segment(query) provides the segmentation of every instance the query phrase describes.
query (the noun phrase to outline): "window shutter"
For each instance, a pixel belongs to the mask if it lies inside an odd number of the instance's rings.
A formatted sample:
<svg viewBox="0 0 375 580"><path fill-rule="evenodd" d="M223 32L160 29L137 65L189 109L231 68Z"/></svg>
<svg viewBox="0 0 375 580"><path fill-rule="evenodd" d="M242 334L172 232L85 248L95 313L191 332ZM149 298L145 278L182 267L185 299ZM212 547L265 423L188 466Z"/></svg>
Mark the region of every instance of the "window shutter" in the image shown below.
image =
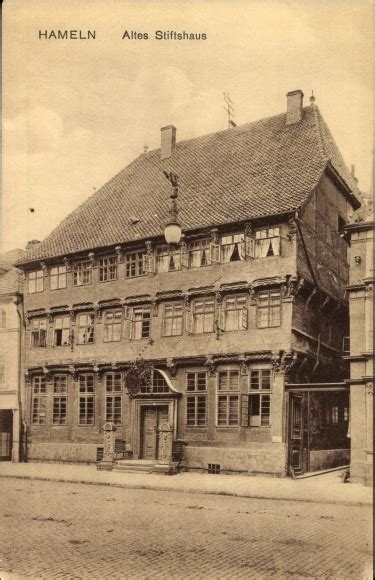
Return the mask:
<svg viewBox="0 0 375 580"><path fill-rule="evenodd" d="M241 328L246 329L248 328L248 311L247 307L243 307L241 313Z"/></svg>
<svg viewBox="0 0 375 580"><path fill-rule="evenodd" d="M153 254L151 254L145 253L147 254L143 254L142 261L143 259L143 271L146 273L154 273L155 271L155 258Z"/></svg>
<svg viewBox="0 0 375 580"><path fill-rule="evenodd" d="M221 259L221 248L219 244L211 243L210 244L210 261L213 262L220 263Z"/></svg>
<svg viewBox="0 0 375 580"><path fill-rule="evenodd" d="M132 317L132 309L128 307L126 309L125 307L124 327L124 337L130 339L132 338L132 326L133 322Z"/></svg>
<svg viewBox="0 0 375 580"><path fill-rule="evenodd" d="M241 427L248 427L249 425L249 395L245 394L241 394Z"/></svg>
<svg viewBox="0 0 375 580"><path fill-rule="evenodd" d="M245 256L249 258L254 258L255 256L255 241L253 237L246 236L244 240L245 250Z"/></svg>
<svg viewBox="0 0 375 580"><path fill-rule="evenodd" d="M188 334L193 334L193 315L191 311L186 311L185 316L185 329Z"/></svg>
<svg viewBox="0 0 375 580"><path fill-rule="evenodd" d="M181 269L188 269L189 267L189 257L188 248L186 244L185 244L181 246Z"/></svg>

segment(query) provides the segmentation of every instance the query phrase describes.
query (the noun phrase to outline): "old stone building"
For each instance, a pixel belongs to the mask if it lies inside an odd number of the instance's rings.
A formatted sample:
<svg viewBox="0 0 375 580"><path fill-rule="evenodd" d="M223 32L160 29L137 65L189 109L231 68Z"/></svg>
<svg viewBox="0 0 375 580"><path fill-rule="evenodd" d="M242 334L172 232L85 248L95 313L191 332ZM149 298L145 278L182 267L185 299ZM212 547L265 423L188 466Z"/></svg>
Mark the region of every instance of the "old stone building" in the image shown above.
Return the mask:
<svg viewBox="0 0 375 580"><path fill-rule="evenodd" d="M23 332L22 291L22 277L17 269L12 264L24 256L23 250L13 250L0 255L0 460L8 460L19 461L20 455L21 411L21 393L20 389L23 382L21 375L22 357L21 353Z"/></svg>
<svg viewBox="0 0 375 580"><path fill-rule="evenodd" d="M348 279L347 242L340 236L349 216L358 205L355 184L316 105L303 106L303 92L297 90L287 94L286 113L205 136L179 142L173 125L161 129L161 149L143 153L70 215L41 243L33 245L21 263L26 279L25 304L26 412L29 460L95 461L103 436L102 425L108 421L116 425L116 438L126 443L128 458L157 461L159 425L167 421L172 427L174 439L186 441L186 468L222 472L232 471L283 475L291 471L298 473L347 463L349 454L348 425L348 388L343 381L341 341L348 332L348 305L344 294ZM172 228L178 220L184 233L178 243L166 243L163 230L169 214Z"/></svg>
<svg viewBox="0 0 375 580"><path fill-rule="evenodd" d="M350 475L352 481L371 484L373 480L373 359L374 355L373 318L374 252L374 222L372 204L367 202L357 215L353 223L346 226L346 231L350 239L350 270L348 290L349 296L350 318L350 334L345 348L346 354L345 359L350 360L350 407L351 411L350 424L351 452Z"/></svg>

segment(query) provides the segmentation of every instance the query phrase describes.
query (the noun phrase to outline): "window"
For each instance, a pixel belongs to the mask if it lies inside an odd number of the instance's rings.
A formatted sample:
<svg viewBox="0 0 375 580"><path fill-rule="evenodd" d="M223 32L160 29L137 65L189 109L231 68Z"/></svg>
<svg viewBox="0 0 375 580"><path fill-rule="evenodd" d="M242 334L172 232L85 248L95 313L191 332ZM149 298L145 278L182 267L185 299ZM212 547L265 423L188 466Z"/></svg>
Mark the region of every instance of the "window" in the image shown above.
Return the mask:
<svg viewBox="0 0 375 580"><path fill-rule="evenodd" d="M280 239L279 228L278 227L274 228L270 228L266 229L258 230L255 235L255 257L259 258L271 256L278 256L280 253Z"/></svg>
<svg viewBox="0 0 375 580"><path fill-rule="evenodd" d="M182 334L183 320L183 308L182 304L171 304L167 305L164 305L163 313L162 326L162 336L177 336Z"/></svg>
<svg viewBox="0 0 375 580"><path fill-rule="evenodd" d="M1 310L0 323L0 328L4 329L5 327L6 329L6 311L3 307Z"/></svg>
<svg viewBox="0 0 375 580"><path fill-rule="evenodd" d="M117 277L117 257L108 257L106 258L101 258L99 261L99 281L102 282L115 280Z"/></svg>
<svg viewBox="0 0 375 580"><path fill-rule="evenodd" d="M239 422L239 371L235 370L227 370L229 371L219 372L218 379L217 414L217 425L226 427L231 426L237 426Z"/></svg>
<svg viewBox="0 0 375 580"><path fill-rule="evenodd" d="M55 317L54 326L54 346L67 346L71 344L70 323L70 318L69 314L64 316L59 316Z"/></svg>
<svg viewBox="0 0 375 580"><path fill-rule="evenodd" d="M141 276L143 276L145 273L143 266L145 252L134 252L125 255L125 278L131 278Z"/></svg>
<svg viewBox="0 0 375 580"><path fill-rule="evenodd" d="M250 371L250 389L249 404L250 416L249 423L250 427L270 426L270 405L271 373L271 369L254 369Z"/></svg>
<svg viewBox="0 0 375 580"><path fill-rule="evenodd" d="M91 282L92 269L91 264L88 260L83 262L80 262L73 265L73 286L80 286L90 284Z"/></svg>
<svg viewBox="0 0 375 580"><path fill-rule="evenodd" d="M106 397L106 421L112 422L116 425L122 425L122 373L108 373L105 375Z"/></svg>
<svg viewBox="0 0 375 580"><path fill-rule="evenodd" d="M34 319L31 323L31 347L46 347L47 323L46 319Z"/></svg>
<svg viewBox="0 0 375 580"><path fill-rule="evenodd" d="M157 272L165 272L179 270L181 269L181 254L180 249L168 246L164 246L156 249L156 266Z"/></svg>
<svg viewBox="0 0 375 580"><path fill-rule="evenodd" d="M257 315L257 325L259 328L272 327L280 326L281 320L281 300L279 292L262 292L258 294Z"/></svg>
<svg viewBox="0 0 375 580"><path fill-rule="evenodd" d="M59 266L55 267L52 267L50 271L50 289L52 290L64 288L66 287L66 266Z"/></svg>
<svg viewBox="0 0 375 580"><path fill-rule="evenodd" d="M150 325L151 321L150 314L150 307L137 307L132 309L131 330L131 339L137 340L151 337L150 336Z"/></svg>
<svg viewBox="0 0 375 580"><path fill-rule="evenodd" d="M46 425L46 378L43 376L38 376L33 378L32 415L32 425Z"/></svg>
<svg viewBox="0 0 375 580"><path fill-rule="evenodd" d="M94 425L95 421L95 393L94 374L81 374L79 377L79 425Z"/></svg>
<svg viewBox="0 0 375 580"><path fill-rule="evenodd" d="M67 375L54 375L53 392L53 425L66 425L67 415Z"/></svg>
<svg viewBox="0 0 375 580"><path fill-rule="evenodd" d="M210 299L204 299L198 300L193 303L193 332L197 334L200 333L208 333L213 332L214 328L214 301L211 297Z"/></svg>
<svg viewBox="0 0 375 580"><path fill-rule="evenodd" d="M83 314L78 314L78 344L86 344L94 342L94 313L87 313Z"/></svg>
<svg viewBox="0 0 375 580"><path fill-rule="evenodd" d="M337 405L328 405L326 408L326 424L329 425L338 425L339 423L339 406Z"/></svg>
<svg viewBox="0 0 375 580"><path fill-rule="evenodd" d="M226 297L224 305L224 329L227 331L235 330L246 329L248 324L248 317L247 300L246 296L235 296L233 297Z"/></svg>
<svg viewBox="0 0 375 580"><path fill-rule="evenodd" d="M34 271L29 273L28 282L28 286L29 294L40 292L42 292L44 288L44 274L43 270L37 270L39 271Z"/></svg>
<svg viewBox="0 0 375 580"><path fill-rule="evenodd" d="M342 216L342 215L338 213L338 220L337 229L339 234L344 234L345 232L346 221Z"/></svg>
<svg viewBox="0 0 375 580"><path fill-rule="evenodd" d="M164 378L158 371L154 371L150 382L145 381L141 386L140 392L144 394L154 393L155 394L166 393L170 392L168 385Z"/></svg>
<svg viewBox="0 0 375 580"><path fill-rule="evenodd" d="M186 422L187 426L206 426L206 402L207 380L207 372L188 372L186 376L187 380L186 391L187 389L186 408Z"/></svg>
<svg viewBox="0 0 375 580"><path fill-rule="evenodd" d="M242 259L241 253L241 243L244 238L244 234L235 234L231 235L226 235L221 238L221 262L226 263L224 262L238 261Z"/></svg>
<svg viewBox="0 0 375 580"><path fill-rule="evenodd" d="M210 265L210 255L209 240L205 239L205 240L194 241L190 242L188 255L189 257L189 268L197 268L205 266Z"/></svg>
<svg viewBox="0 0 375 580"><path fill-rule="evenodd" d="M105 312L104 319L104 342L120 341L121 337L122 327L122 310L116 310L114 311L109 311Z"/></svg>

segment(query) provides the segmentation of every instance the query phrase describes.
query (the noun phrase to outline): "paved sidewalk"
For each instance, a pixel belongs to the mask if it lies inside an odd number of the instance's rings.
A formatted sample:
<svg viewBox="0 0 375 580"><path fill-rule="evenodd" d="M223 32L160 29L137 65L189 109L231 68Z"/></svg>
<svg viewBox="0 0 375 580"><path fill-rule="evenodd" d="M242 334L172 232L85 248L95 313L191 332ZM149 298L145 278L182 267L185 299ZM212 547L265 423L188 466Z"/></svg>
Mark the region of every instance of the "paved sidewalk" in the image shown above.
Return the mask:
<svg viewBox="0 0 375 580"><path fill-rule="evenodd" d="M147 489L151 490L236 496L238 497L301 501L306 502L351 505L372 505L372 488L353 483L342 483L342 471L336 471L305 479L293 480L289 478L278 478L255 476L233 475L212 475L186 472L171 476L157 474L98 471L95 465L40 463L22 463L0 462L0 477L78 483L84 483L94 485L104 485L132 489Z"/></svg>

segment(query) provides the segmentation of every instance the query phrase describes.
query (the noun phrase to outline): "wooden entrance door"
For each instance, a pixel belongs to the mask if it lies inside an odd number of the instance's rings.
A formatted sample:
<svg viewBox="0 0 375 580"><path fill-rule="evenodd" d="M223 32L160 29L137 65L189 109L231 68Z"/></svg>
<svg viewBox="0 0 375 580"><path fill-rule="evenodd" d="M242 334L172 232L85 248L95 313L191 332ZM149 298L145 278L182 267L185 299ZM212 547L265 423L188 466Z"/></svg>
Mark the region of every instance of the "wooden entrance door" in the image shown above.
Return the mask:
<svg viewBox="0 0 375 580"><path fill-rule="evenodd" d="M296 474L300 474L304 472L304 463L305 451L304 446L304 402L302 394L291 393L290 396L289 431L289 468L293 470Z"/></svg>
<svg viewBox="0 0 375 580"><path fill-rule="evenodd" d="M161 424L168 421L168 406L147 406L142 409L141 418L141 458L153 460L158 458L158 444L157 430Z"/></svg>

